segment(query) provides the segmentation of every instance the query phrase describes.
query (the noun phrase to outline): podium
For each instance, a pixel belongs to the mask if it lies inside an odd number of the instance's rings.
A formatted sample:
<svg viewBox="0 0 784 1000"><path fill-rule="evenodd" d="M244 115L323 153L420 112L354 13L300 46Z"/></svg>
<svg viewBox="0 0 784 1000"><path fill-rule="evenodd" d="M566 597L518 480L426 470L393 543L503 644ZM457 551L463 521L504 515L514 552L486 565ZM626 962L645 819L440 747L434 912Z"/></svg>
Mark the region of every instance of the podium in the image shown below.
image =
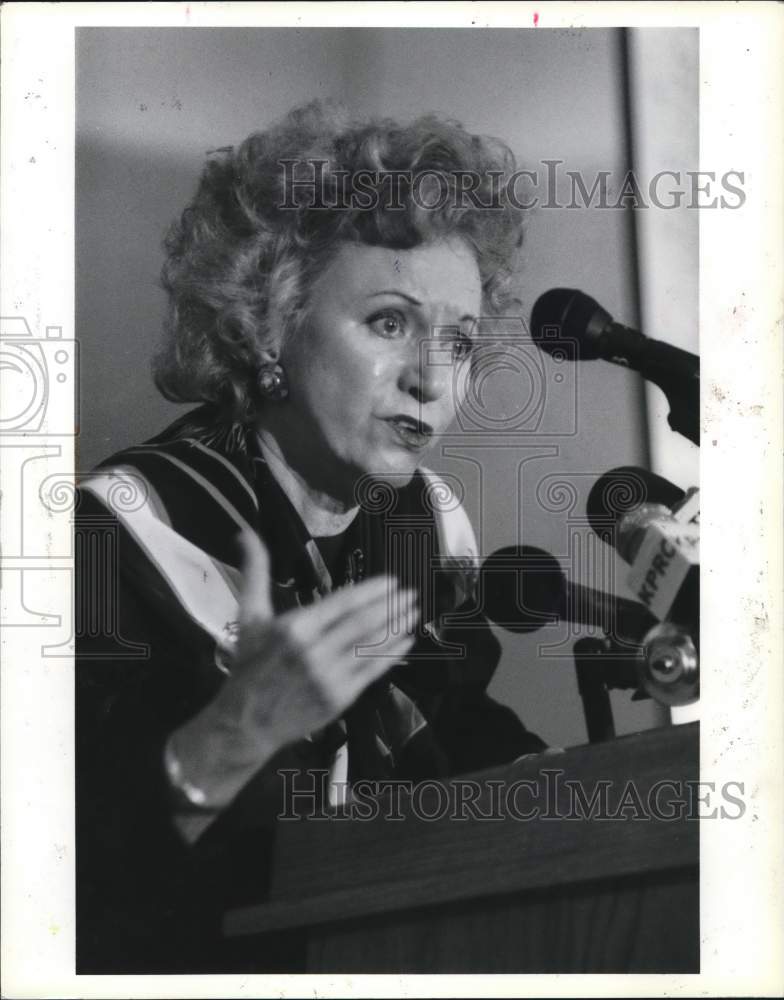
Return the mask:
<svg viewBox="0 0 784 1000"><path fill-rule="evenodd" d="M339 817L279 820L271 886L267 900L225 914L226 935L259 935L284 929L306 936L309 973L699 973L699 840L696 785L699 775L699 736L697 723L649 731L556 754L539 755L490 771L388 791Z"/></svg>

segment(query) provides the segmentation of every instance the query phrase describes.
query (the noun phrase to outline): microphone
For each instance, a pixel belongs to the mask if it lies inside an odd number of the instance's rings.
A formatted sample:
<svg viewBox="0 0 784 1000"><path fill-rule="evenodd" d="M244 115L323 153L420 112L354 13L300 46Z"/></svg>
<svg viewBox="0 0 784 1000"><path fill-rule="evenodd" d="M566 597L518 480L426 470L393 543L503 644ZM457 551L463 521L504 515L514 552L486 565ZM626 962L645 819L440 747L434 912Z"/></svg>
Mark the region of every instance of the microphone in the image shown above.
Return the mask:
<svg viewBox="0 0 784 1000"><path fill-rule="evenodd" d="M626 466L609 471L599 478L590 491L587 503L587 516L592 529L605 542L613 546L630 567L627 583L640 601L658 620L678 623L688 628L698 643L699 599L699 494L695 489L686 493L665 479L643 469Z"/></svg>
<svg viewBox="0 0 784 1000"><path fill-rule="evenodd" d="M636 645L656 622L655 616L642 604L627 599L617 598L567 580L557 560L546 551L530 546L508 546L498 550L485 560L479 571L478 594L482 610L492 622L509 631L520 633L532 632L547 624L562 620L599 628L620 641Z"/></svg>
<svg viewBox="0 0 784 1000"><path fill-rule="evenodd" d="M568 581L555 558L543 550L529 546L509 546L498 550L486 559L480 569L478 593L485 615L497 625L515 633L529 633L550 622L563 620L600 627L615 640L634 646L629 658L618 661L620 650L607 639L598 651L603 661L598 676L607 687L624 688L634 687L645 692L663 704L678 705L693 702L699 695L699 656L691 636L677 624L660 624L643 604L603 593ZM580 678L583 686L594 668L586 672L584 663ZM582 696L590 697L586 688Z"/></svg>
<svg viewBox="0 0 784 1000"><path fill-rule="evenodd" d="M699 445L699 357L672 345L647 338L637 330L619 324L591 297L577 290L558 288L547 291L536 300L531 315L531 335L536 344L546 353L570 356L563 348L567 344L576 346L576 360L602 359L634 370L663 390L670 406L668 421L672 429Z"/></svg>

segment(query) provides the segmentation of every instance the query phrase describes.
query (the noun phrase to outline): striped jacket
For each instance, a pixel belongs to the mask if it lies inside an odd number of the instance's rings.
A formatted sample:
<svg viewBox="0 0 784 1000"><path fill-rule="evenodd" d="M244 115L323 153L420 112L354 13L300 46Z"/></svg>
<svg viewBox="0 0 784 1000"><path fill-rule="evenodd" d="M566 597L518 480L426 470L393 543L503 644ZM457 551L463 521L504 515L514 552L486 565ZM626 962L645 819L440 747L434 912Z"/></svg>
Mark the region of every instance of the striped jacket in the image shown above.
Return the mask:
<svg viewBox="0 0 784 1000"><path fill-rule="evenodd" d="M206 962L232 963L218 946L217 920L222 907L263 895L274 817L283 809L281 769L300 771L305 787L326 788L319 778L347 757L347 779L423 778L462 772L504 762L544 746L510 711L490 700L485 691L499 658L499 645L473 602L477 549L470 523L446 483L423 469L399 491L369 480L361 491L359 515L342 538L328 542L312 539L266 467L254 435L241 426L221 423L212 408L202 406L147 443L112 456L81 482L77 521L77 805L78 957L82 971L167 971L179 961L192 968L195 944ZM183 844L172 823L172 798L163 767L163 748L169 733L212 699L226 675L226 651L234 635L240 578L237 533L243 526L259 532L270 552L273 606L277 613L313 601L337 586L385 571L418 591L425 625L408 658L367 691L339 722L284 749L258 773L192 848Z"/></svg>

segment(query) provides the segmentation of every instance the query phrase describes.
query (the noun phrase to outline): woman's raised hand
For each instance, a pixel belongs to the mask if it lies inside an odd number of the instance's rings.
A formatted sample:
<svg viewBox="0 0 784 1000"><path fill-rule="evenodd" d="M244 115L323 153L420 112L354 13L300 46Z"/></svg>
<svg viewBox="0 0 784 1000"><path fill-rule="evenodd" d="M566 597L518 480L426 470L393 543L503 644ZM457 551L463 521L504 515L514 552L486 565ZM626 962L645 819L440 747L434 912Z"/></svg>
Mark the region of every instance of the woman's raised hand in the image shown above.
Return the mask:
<svg viewBox="0 0 784 1000"><path fill-rule="evenodd" d="M268 553L258 537L248 532L242 534L244 558L243 584L239 604L239 627L230 673L215 698L200 713L173 733L169 744L185 778L217 809L224 807L259 768L288 743L308 735L339 717L371 683L378 679L407 653L414 641L413 631L417 616L413 592L402 591L391 577L377 577L334 592L314 604L275 616L272 609Z"/></svg>
<svg viewBox="0 0 784 1000"><path fill-rule="evenodd" d="M415 623L414 592L400 590L393 577L380 576L334 592L315 603L274 617L271 603L269 561L265 546L255 534L243 533L242 540L244 555L244 586L240 598L239 631L231 674L226 684L225 700L235 705L244 726L270 735L281 745L304 736L338 718L365 689L405 655L414 641L413 628Z"/></svg>

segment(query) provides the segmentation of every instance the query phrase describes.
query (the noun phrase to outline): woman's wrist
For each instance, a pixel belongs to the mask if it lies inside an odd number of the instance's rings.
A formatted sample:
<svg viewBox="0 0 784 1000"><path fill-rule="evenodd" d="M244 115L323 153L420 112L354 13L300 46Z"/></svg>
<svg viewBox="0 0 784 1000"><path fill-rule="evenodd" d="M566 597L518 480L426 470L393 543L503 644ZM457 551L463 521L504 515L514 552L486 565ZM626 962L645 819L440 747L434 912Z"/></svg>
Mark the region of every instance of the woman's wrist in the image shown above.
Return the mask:
<svg viewBox="0 0 784 1000"><path fill-rule="evenodd" d="M194 783L187 775L179 757L174 748L174 738L172 737L165 743L163 759L165 772L168 782L173 809L178 814L207 814L220 812L220 807L216 804L211 804L209 796L202 787Z"/></svg>
<svg viewBox="0 0 784 1000"><path fill-rule="evenodd" d="M244 719L227 709L225 702L216 699L197 715L173 732L166 744L164 760L168 779L185 811L218 811L226 807L252 776L273 756L277 749L269 734L247 726Z"/></svg>

